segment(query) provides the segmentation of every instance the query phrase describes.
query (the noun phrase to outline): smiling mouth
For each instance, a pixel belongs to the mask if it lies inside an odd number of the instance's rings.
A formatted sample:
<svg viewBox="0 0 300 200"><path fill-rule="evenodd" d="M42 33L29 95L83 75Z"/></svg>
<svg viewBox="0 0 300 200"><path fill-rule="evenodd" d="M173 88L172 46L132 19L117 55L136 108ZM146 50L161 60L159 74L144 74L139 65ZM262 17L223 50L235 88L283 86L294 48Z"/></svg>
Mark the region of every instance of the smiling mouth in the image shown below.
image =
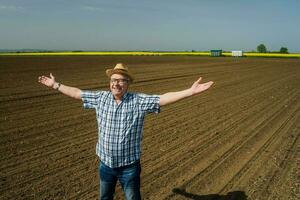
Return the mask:
<svg viewBox="0 0 300 200"><path fill-rule="evenodd" d="M123 89L114 87L113 89L117 91L121 91Z"/></svg>

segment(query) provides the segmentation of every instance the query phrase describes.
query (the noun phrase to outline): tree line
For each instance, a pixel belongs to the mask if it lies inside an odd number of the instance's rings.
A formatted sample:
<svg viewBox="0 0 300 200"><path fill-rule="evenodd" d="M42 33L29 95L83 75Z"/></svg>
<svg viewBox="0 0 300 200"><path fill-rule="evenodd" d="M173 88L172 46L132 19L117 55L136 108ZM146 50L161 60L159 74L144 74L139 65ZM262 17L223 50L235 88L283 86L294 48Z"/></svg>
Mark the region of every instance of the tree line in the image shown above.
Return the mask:
<svg viewBox="0 0 300 200"><path fill-rule="evenodd" d="M263 44L261 44L257 46L257 51L260 53L267 53L268 52L266 46ZM288 48L286 47L281 47L279 51L280 54L281 53L287 53L285 54L289 53L288 50ZM278 53L279 52L274 52L274 53Z"/></svg>

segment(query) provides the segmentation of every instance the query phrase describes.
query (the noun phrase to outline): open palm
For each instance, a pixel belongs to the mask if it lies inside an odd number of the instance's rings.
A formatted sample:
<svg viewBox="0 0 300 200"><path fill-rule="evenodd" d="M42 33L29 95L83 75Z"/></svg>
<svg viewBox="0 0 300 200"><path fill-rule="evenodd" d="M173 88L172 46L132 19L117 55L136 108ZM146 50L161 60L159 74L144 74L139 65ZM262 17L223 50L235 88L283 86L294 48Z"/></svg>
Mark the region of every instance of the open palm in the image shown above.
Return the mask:
<svg viewBox="0 0 300 200"><path fill-rule="evenodd" d="M191 88L192 94L194 95L206 90L211 87L211 85L215 82L211 81L204 83L200 83L202 78L201 77L195 82L194 83Z"/></svg>
<svg viewBox="0 0 300 200"><path fill-rule="evenodd" d="M42 76L41 75L38 79L39 82L49 87L53 87L55 83L55 77L51 74L53 73L50 73L50 77Z"/></svg>

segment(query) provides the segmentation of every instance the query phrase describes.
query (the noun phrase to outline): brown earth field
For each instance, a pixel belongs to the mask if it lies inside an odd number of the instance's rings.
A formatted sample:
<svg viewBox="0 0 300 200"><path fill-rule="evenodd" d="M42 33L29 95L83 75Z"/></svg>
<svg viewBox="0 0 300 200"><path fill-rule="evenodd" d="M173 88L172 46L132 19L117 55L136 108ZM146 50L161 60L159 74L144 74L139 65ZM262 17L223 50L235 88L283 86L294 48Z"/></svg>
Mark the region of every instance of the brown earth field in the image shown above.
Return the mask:
<svg viewBox="0 0 300 200"><path fill-rule="evenodd" d="M0 61L0 75L1 79L0 94L0 161L0 199L7 200L26 199L49 200L77 199L84 200L97 199L99 194L98 158L95 153L95 147L98 135L94 110L84 110L81 101L71 99L38 83L38 75L48 75L51 71L58 81L66 85L74 86L82 89L101 90L108 90L108 79L105 74L105 69L113 67L116 63L121 62L128 66L135 75L136 80L129 90L150 94L162 94L167 92L180 90L190 87L201 75L204 82L211 80L215 82L212 88L198 95L161 108L161 114L151 114L146 117L143 135L141 187L143 199L157 200L192 199L196 200L231 199L243 200L258 199L300 199L300 164L299 160L300 106L300 60L298 59L207 57L187 56L89 56L7 57L1 56ZM115 199L124 199L123 192L118 183Z"/></svg>

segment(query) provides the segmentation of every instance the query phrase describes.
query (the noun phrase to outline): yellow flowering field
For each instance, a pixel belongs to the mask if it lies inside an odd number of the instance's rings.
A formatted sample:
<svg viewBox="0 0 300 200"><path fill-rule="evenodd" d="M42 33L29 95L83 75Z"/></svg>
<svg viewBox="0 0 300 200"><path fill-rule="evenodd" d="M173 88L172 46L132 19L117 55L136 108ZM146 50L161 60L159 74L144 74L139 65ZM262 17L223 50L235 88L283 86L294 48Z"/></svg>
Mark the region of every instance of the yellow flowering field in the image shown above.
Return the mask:
<svg viewBox="0 0 300 200"><path fill-rule="evenodd" d="M160 52L142 51L130 52L132 51L125 52L127 51L121 52L123 51L112 51L110 52L23 52L19 53L15 52L11 53L0 53L0 56L77 56L75 55L84 56L89 56L93 55L106 56L106 55L111 56L115 56L113 55L120 56L173 56L171 55L178 56L210 56L210 52ZM296 58L300 58L300 53L291 53L287 54L275 53L243 53L243 56L252 57L275 57ZM222 55L225 56L232 56L232 52L223 52Z"/></svg>

